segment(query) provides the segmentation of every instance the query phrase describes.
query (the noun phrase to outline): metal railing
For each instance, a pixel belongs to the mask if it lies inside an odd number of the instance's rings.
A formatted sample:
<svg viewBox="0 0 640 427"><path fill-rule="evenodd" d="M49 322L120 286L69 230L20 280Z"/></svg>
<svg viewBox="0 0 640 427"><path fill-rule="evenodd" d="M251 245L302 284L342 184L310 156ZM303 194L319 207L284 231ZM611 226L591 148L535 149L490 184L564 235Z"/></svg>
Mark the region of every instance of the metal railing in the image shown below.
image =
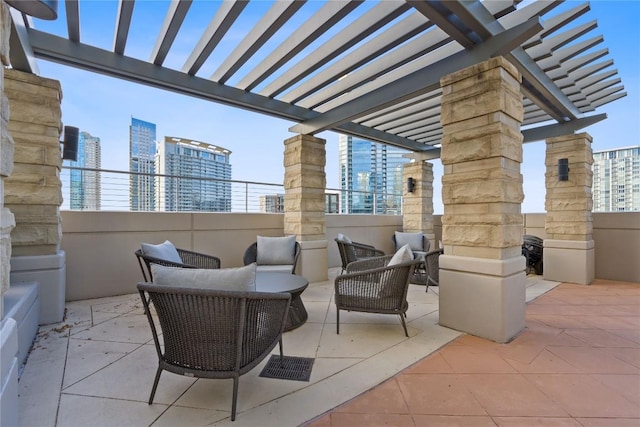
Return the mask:
<svg viewBox="0 0 640 427"><path fill-rule="evenodd" d="M211 212L258 212L279 213L284 212L284 188L282 184L200 177L194 177L102 169L85 168L64 165L61 174L63 201L61 209L66 210L97 211L131 211L192 212L196 211ZM327 188L325 193L326 213L402 215L402 194L396 193L353 191Z"/></svg>

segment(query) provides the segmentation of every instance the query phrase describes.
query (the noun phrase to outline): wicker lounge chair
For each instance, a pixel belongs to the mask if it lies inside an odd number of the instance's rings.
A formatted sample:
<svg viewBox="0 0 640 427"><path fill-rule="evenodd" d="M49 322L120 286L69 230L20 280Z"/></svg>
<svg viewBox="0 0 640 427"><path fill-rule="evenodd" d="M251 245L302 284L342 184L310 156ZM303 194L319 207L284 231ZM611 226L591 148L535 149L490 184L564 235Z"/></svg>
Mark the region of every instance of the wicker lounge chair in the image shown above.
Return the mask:
<svg viewBox="0 0 640 427"><path fill-rule="evenodd" d="M150 265L153 263L171 267L191 268L212 269L219 269L221 265L221 261L220 258L213 256L178 248L176 248L180 257L184 262L180 263L163 259L155 258L143 253L141 249L138 249L135 253L145 282L152 282L153 278L151 272Z"/></svg>
<svg viewBox="0 0 640 427"><path fill-rule="evenodd" d="M410 279L415 267L420 261L414 260L390 266L388 265L393 255L387 255L348 263L346 274L340 275L335 279L335 295L337 330L338 335L340 326L339 317L340 310L399 315L406 336L409 336L404 318L408 309L407 292Z"/></svg>
<svg viewBox="0 0 640 427"><path fill-rule="evenodd" d="M138 283L138 288L151 329L158 357L158 367L148 403L151 405L163 370L192 377L217 379L233 378L231 421L235 420L236 412L239 377L253 369L269 354L276 344L280 343L280 357L283 357L281 338L291 297L286 293L241 292ZM151 315L148 299L153 303L158 321ZM161 346L159 338L161 332L163 342Z"/></svg>
<svg viewBox="0 0 640 427"><path fill-rule="evenodd" d="M429 286L439 286L439 258L443 253L443 249L438 249L425 253L424 259L424 263L426 270L427 279L425 283L426 285L426 292L428 292Z"/></svg>
<svg viewBox="0 0 640 427"><path fill-rule="evenodd" d="M377 249L373 246L362 243L345 241L345 240L339 238L335 238L341 259L342 265L341 273L345 272L349 263L356 261L374 257L384 256L386 254L381 250Z"/></svg>

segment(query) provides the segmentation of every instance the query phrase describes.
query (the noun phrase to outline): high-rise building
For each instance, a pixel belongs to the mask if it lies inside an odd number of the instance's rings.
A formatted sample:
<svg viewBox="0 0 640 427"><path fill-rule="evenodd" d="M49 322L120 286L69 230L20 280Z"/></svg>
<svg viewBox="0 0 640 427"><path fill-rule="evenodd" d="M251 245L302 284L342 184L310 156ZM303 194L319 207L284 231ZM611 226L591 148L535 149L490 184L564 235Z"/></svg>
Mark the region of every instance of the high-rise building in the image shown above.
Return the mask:
<svg viewBox="0 0 640 427"><path fill-rule="evenodd" d="M593 153L594 162L593 167L593 211L602 212L640 211L640 145L611 150L599 151Z"/></svg>
<svg viewBox="0 0 640 427"><path fill-rule="evenodd" d="M140 120L132 117L130 128L130 141L129 145L130 151L129 161L130 161L129 171L131 172L130 179L130 209L133 211L152 211L156 210L155 192L155 166L156 144L156 125L152 123Z"/></svg>
<svg viewBox="0 0 640 427"><path fill-rule="evenodd" d="M74 210L101 210L101 181L100 172L90 170L70 169L70 192L69 209ZM101 149L99 137L94 137L87 132L81 131L78 137L77 157L76 161L68 161L68 166L73 167L92 169L100 169L101 165Z"/></svg>
<svg viewBox="0 0 640 427"><path fill-rule="evenodd" d="M409 158L402 157L409 151L384 144L369 141L346 135L339 135L339 174L342 204L341 213L364 213L395 214L401 213L403 175L403 164L409 162Z"/></svg>
<svg viewBox="0 0 640 427"><path fill-rule="evenodd" d="M271 213L283 213L285 209L284 208L284 194L271 194L269 195L264 195L260 196L260 212Z"/></svg>
<svg viewBox="0 0 640 427"><path fill-rule="evenodd" d="M231 170L230 157L231 151L211 144L183 138L165 137L164 141L158 146L158 152L156 158L156 173L161 176L156 177L156 199L158 203L158 210L165 211L200 211L231 212Z"/></svg>

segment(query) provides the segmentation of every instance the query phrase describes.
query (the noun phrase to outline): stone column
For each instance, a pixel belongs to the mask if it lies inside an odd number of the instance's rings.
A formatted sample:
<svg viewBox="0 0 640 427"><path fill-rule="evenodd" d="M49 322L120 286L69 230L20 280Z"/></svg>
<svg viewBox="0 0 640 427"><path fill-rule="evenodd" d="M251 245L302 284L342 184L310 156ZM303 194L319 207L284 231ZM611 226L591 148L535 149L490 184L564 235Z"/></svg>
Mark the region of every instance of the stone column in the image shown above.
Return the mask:
<svg viewBox="0 0 640 427"><path fill-rule="evenodd" d="M430 248L436 248L433 220L433 166L431 163L417 159L404 165L403 170L403 231L408 232L423 232L431 244ZM412 177L415 181L415 187L412 194L407 191L407 179Z"/></svg>
<svg viewBox="0 0 640 427"><path fill-rule="evenodd" d="M592 197L593 159L590 134L585 133L552 138L546 140L546 196L545 205L546 215L543 260L543 275L546 280L575 283L587 285L595 279L595 262L592 215L593 201ZM569 177L567 181L558 181L558 161L561 157L569 160Z"/></svg>
<svg viewBox="0 0 640 427"><path fill-rule="evenodd" d="M325 198L326 178L325 174L326 156L325 140L307 135L298 135L284 141L285 146L284 155L285 178L284 176L285 197L284 235L295 235L302 248L297 271L311 282L327 280L328 266L325 211Z"/></svg>
<svg viewBox="0 0 640 427"><path fill-rule="evenodd" d="M60 250L61 234L61 219L59 208L62 203L62 184L60 179L61 159L60 137L61 125L61 87L58 81L15 70L6 69L4 79L4 89L9 101L11 117L7 127L15 142L14 169L12 175L5 180L5 203L15 215L16 225L12 232L11 284L34 282L39 282L40 312L40 324L60 322L64 314L65 292L65 269L64 252Z"/></svg>
<svg viewBox="0 0 640 427"><path fill-rule="evenodd" d="M8 101L4 91L4 77L5 67L9 65L9 37L11 28L9 8L4 2L0 1L0 147L0 425L18 425L18 379L19 363L18 358L19 346L17 322L11 317L5 316L4 297L9 289L10 279L11 238L10 234L15 225L14 214L4 205L5 191L4 182L13 171L14 142L8 130L8 123L10 114Z"/></svg>
<svg viewBox="0 0 640 427"><path fill-rule="evenodd" d="M522 135L519 128L523 118L522 96L520 90L521 77L516 68L502 57L496 57L441 78L443 134L441 156L444 167L442 195L444 206L442 221L444 253L440 258L440 299L439 312L441 325L499 342L508 342L525 327L525 260L521 253L523 230L521 203L524 199L520 169L522 158Z"/></svg>

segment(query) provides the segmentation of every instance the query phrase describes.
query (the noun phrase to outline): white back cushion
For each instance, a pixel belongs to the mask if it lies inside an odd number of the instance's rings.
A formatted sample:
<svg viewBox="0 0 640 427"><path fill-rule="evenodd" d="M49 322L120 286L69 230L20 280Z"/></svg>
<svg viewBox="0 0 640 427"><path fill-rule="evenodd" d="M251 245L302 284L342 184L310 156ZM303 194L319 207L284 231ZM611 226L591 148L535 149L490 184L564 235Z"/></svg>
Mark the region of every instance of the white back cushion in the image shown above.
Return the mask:
<svg viewBox="0 0 640 427"><path fill-rule="evenodd" d="M175 247L170 241L166 240L166 241L160 244L154 245L155 244L142 243L141 247L143 254L147 255L154 258L160 259L177 263L182 263L182 259L180 257L178 252Z"/></svg>
<svg viewBox="0 0 640 427"><path fill-rule="evenodd" d="M213 269L195 269L174 267L170 267L154 264L151 265L151 270L155 284L161 285L180 286L196 288L206 288L223 290L244 291L255 291L255 284L256 262L246 266L237 268Z"/></svg>
<svg viewBox="0 0 640 427"><path fill-rule="evenodd" d="M274 237L257 236L257 253L256 260L258 265L293 265L295 256L295 248L296 236Z"/></svg>
<svg viewBox="0 0 640 427"><path fill-rule="evenodd" d="M396 247L400 248L408 243L411 249L411 250L424 251L423 246L423 233L419 232L400 232L396 231L395 234L396 243Z"/></svg>

